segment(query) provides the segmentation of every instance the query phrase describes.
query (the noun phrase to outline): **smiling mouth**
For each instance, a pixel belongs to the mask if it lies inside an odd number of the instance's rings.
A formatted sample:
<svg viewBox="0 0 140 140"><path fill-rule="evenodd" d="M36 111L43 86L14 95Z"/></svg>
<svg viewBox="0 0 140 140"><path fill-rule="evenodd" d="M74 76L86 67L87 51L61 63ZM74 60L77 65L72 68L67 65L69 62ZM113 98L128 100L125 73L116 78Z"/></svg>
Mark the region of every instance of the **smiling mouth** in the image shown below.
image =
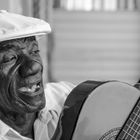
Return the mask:
<svg viewBox="0 0 140 140"><path fill-rule="evenodd" d="M42 90L42 86L41 82L37 82L39 83L30 84L29 86L25 86L18 89L19 92L24 94L26 95L33 96L38 95L43 92L41 92Z"/></svg>

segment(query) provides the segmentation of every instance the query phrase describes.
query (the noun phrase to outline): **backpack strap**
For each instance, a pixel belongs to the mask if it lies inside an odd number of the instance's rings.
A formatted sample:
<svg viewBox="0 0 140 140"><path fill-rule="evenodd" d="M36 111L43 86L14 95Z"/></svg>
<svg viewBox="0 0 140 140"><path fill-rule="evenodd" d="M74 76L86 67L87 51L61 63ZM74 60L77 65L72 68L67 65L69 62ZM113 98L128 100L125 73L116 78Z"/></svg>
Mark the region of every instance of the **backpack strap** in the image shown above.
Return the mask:
<svg viewBox="0 0 140 140"><path fill-rule="evenodd" d="M77 123L79 114L84 103L87 98L92 91L97 87L107 82L93 81L85 81L74 88L68 96L64 104L64 106L60 115L60 116L56 130L54 135L52 139L50 140L71 140Z"/></svg>

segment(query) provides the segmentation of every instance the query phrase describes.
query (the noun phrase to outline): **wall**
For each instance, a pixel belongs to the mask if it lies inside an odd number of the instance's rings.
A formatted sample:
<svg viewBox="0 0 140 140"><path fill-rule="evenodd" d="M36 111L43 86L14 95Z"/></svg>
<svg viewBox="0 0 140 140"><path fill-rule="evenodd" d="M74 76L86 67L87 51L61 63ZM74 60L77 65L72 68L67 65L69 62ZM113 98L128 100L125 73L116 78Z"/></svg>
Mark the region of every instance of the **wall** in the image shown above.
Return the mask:
<svg viewBox="0 0 140 140"><path fill-rule="evenodd" d="M0 0L0 8L1 10L6 9L4 10L9 10L9 3L8 5L9 1L10 0Z"/></svg>
<svg viewBox="0 0 140 140"><path fill-rule="evenodd" d="M140 63L139 65L140 57L140 17L139 12L127 12L123 11L117 12L79 12L75 11L69 12L61 10L55 10L53 19L54 21L55 41L55 48L53 54L53 74L55 79L59 81L64 80L72 82L76 84L80 82L88 79L101 80L115 79L131 83L135 83L140 76L139 72L140 70Z"/></svg>

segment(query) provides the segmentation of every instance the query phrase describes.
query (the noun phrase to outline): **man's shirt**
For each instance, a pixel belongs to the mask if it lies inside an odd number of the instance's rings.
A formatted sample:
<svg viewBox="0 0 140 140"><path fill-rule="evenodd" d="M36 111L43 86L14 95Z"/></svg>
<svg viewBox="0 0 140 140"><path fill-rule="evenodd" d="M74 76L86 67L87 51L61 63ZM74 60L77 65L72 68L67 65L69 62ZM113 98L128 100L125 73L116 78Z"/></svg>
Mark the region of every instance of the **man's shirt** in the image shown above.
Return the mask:
<svg viewBox="0 0 140 140"><path fill-rule="evenodd" d="M75 86L73 84L66 82L60 82L58 83L49 83L45 85L45 89L46 105L44 109L39 112L38 117L35 121L34 124L34 128L35 140L50 140L54 133L59 117L61 111L65 100L68 95ZM13 129L0 120L0 140L32 140L32 139L22 136L17 132Z"/></svg>

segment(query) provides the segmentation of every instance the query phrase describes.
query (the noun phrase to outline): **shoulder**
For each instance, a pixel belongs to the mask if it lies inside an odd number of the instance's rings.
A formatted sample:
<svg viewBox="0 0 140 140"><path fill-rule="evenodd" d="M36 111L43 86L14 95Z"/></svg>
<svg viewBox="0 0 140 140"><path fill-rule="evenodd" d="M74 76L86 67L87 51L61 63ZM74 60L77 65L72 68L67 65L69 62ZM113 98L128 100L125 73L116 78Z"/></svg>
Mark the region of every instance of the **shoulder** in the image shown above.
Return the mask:
<svg viewBox="0 0 140 140"><path fill-rule="evenodd" d="M71 90L75 87L75 85L69 82L61 81L62 82L50 83L45 84L45 91L48 92L50 91L56 93L56 92L60 92L60 91L65 93L66 94L70 94L68 93L72 91Z"/></svg>
<svg viewBox="0 0 140 140"><path fill-rule="evenodd" d="M61 111L63 105L66 98L74 87L75 87L75 85L69 82L61 81L62 82L53 83L49 83L45 84L44 88L45 92L46 102L46 107L50 110L54 109L55 110L59 112Z"/></svg>

